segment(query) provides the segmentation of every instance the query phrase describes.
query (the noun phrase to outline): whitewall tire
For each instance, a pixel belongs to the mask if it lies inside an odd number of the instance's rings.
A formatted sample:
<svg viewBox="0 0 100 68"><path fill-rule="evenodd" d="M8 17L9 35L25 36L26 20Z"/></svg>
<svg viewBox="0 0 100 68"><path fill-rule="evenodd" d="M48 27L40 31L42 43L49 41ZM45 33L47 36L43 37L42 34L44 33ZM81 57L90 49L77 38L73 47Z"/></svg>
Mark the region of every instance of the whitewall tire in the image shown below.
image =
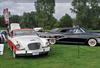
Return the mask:
<svg viewBox="0 0 100 68"><path fill-rule="evenodd" d="M96 46L97 44L97 43L96 39L89 39L88 41L88 45L92 47Z"/></svg>
<svg viewBox="0 0 100 68"><path fill-rule="evenodd" d="M49 43L53 45L54 44L56 43L56 39L51 39L50 38Z"/></svg>

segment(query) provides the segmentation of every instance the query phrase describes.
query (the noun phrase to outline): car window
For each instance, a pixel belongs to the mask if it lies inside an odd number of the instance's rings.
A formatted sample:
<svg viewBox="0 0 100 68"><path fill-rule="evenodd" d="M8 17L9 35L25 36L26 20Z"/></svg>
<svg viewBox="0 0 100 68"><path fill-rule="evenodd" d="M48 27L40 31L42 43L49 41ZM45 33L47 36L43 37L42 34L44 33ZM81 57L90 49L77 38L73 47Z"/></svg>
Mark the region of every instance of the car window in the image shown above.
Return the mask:
<svg viewBox="0 0 100 68"><path fill-rule="evenodd" d="M52 29L50 32L52 33L60 31L59 30L59 28L54 28L56 29Z"/></svg>
<svg viewBox="0 0 100 68"><path fill-rule="evenodd" d="M81 30L77 29L76 28L76 33L82 33Z"/></svg>
<svg viewBox="0 0 100 68"><path fill-rule="evenodd" d="M70 32L70 29L63 29L59 31L62 33Z"/></svg>
<svg viewBox="0 0 100 68"><path fill-rule="evenodd" d="M66 29L65 29L63 30L59 31L63 33L67 31Z"/></svg>
<svg viewBox="0 0 100 68"><path fill-rule="evenodd" d="M83 33L85 32L80 29L74 29L74 33Z"/></svg>
<svg viewBox="0 0 100 68"><path fill-rule="evenodd" d="M37 34L31 30L17 30L19 31L14 31L13 34L13 36L18 36L29 35L33 35L37 36Z"/></svg>
<svg viewBox="0 0 100 68"><path fill-rule="evenodd" d="M80 29L84 34L86 31L86 30L81 28Z"/></svg>

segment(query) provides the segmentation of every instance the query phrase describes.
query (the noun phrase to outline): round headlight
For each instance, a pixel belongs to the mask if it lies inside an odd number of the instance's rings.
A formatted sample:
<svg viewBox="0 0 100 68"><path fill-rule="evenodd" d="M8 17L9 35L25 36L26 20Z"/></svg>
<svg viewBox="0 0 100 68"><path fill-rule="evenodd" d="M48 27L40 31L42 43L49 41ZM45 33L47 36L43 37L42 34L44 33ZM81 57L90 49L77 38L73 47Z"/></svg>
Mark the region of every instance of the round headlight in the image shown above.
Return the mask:
<svg viewBox="0 0 100 68"><path fill-rule="evenodd" d="M18 45L17 43L16 48L19 49L20 47L19 43Z"/></svg>

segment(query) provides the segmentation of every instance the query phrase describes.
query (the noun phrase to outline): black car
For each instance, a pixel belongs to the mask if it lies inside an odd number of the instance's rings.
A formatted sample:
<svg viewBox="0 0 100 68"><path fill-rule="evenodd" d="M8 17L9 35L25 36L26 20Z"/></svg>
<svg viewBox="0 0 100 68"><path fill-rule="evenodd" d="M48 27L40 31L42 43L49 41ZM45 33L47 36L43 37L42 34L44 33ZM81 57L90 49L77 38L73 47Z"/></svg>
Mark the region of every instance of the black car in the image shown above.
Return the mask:
<svg viewBox="0 0 100 68"><path fill-rule="evenodd" d="M92 32L90 32L83 28L77 27L73 28L62 28L58 30L57 32L57 29L55 33L59 32L61 34L63 34L63 37L57 39L56 41L59 43L83 43L87 44L91 46L96 46L99 42L100 44L100 33ZM60 30L60 32L58 31Z"/></svg>
<svg viewBox="0 0 100 68"><path fill-rule="evenodd" d="M54 29L47 33L42 33L44 34L40 33L43 34L40 36L44 37L42 36L47 37L52 37L56 38L56 42L59 43L83 43L87 44L91 46L96 46L99 42L100 44L100 33L92 32L90 32L83 28L78 27L74 27L72 28L58 28Z"/></svg>

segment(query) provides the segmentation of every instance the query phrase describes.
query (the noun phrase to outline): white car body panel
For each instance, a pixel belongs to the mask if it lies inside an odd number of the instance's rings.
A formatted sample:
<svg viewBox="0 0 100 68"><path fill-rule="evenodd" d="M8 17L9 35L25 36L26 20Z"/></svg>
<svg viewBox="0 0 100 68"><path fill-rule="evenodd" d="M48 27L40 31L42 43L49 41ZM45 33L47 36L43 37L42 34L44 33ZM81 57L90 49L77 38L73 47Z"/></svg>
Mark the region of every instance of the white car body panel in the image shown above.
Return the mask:
<svg viewBox="0 0 100 68"><path fill-rule="evenodd" d="M17 29L21 29L20 24L16 23L11 23L10 25L10 29L11 31Z"/></svg>

